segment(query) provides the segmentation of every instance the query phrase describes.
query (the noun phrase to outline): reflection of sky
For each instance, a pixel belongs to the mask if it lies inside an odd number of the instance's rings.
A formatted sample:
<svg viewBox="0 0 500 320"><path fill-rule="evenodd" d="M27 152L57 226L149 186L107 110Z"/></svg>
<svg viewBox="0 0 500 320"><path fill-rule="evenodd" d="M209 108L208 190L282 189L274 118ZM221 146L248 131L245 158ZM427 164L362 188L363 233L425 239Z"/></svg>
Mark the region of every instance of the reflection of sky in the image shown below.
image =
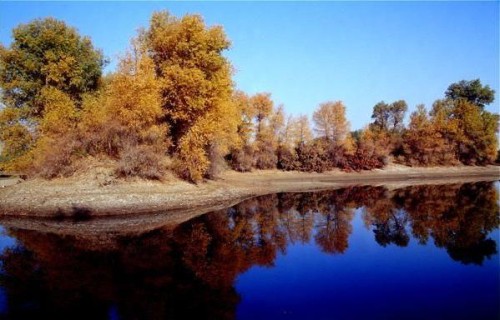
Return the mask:
<svg viewBox="0 0 500 320"><path fill-rule="evenodd" d="M451 259L445 249L436 247L432 239L425 245L420 245L416 239L410 236L410 242L404 249L393 244L383 247L374 241L374 232L366 228L362 219L360 210L358 210L352 222L353 232L349 239L349 246L344 254L332 255L323 253L315 243L313 237L308 244L290 244L285 254L279 254L272 268L254 267L237 278L236 289L241 295L242 299L237 311L238 319L260 319L268 317L294 319L378 319L413 319L448 318L481 319L481 310L491 311L499 295L499 265L498 254L485 261L482 266L472 265L465 265ZM498 229L489 236L498 242Z"/></svg>
<svg viewBox="0 0 500 320"><path fill-rule="evenodd" d="M2 252L7 248L15 245L16 241L12 238L7 235L4 227L0 225L0 252Z"/></svg>
<svg viewBox="0 0 500 320"><path fill-rule="evenodd" d="M0 225L0 253L1 253L6 249L15 245L16 242L15 239L8 236L4 227ZM0 311L5 310L6 310L7 306L7 297L5 292L3 288L1 286L0 289Z"/></svg>

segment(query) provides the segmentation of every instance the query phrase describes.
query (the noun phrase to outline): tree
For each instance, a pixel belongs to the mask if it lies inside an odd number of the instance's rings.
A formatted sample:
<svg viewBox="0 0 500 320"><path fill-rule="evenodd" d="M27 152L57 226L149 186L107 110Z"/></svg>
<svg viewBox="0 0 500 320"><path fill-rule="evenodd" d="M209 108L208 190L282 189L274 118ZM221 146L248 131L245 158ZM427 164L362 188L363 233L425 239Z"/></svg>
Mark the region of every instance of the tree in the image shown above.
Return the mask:
<svg viewBox="0 0 500 320"><path fill-rule="evenodd" d="M300 115L296 120L296 128L295 135L296 133L295 141L295 145L299 145L308 143L312 140L313 136L312 131L310 128L310 124L307 115Z"/></svg>
<svg viewBox="0 0 500 320"><path fill-rule="evenodd" d="M432 120L434 127L452 148L456 159L465 164L484 164L493 163L496 155L496 149L498 144L496 133L498 130L499 115L484 110L480 107L467 100L463 99L454 100L449 99L435 101L431 112Z"/></svg>
<svg viewBox="0 0 500 320"><path fill-rule="evenodd" d="M407 103L403 100L399 100L389 104L382 101L378 103L374 106L373 111L371 118L374 119L372 126L376 129L392 133L401 133L403 128L404 128L403 123L404 117L407 110Z"/></svg>
<svg viewBox="0 0 500 320"><path fill-rule="evenodd" d="M2 166L4 170L17 170L16 166L13 166L13 161L28 152L33 141L33 137L27 126L23 125L19 120L22 117L20 109L12 108L5 108L0 111L0 143L4 143L1 154L2 162L5 162ZM9 164L11 165L4 165Z"/></svg>
<svg viewBox="0 0 500 320"><path fill-rule="evenodd" d="M491 89L488 85L484 86L481 84L480 79L470 80L471 81L463 80L456 83L451 84L448 88L445 93L445 97L453 100L464 99L481 108L493 102L494 98L495 91Z"/></svg>
<svg viewBox="0 0 500 320"><path fill-rule="evenodd" d="M162 179L166 169L163 162L165 154L170 142L168 135L168 126L163 120L162 101L160 91L160 82L157 78L154 63L147 53L147 48L144 40L139 37L131 41L131 49L121 60L117 71L109 81L105 94L106 98L104 102L106 111L105 118L105 125L99 137L100 143L105 150L107 146L113 145L113 151L108 147L107 155L119 158L118 164L115 173L119 176L137 176L149 179ZM90 125L90 129L82 129L82 136L95 125ZM85 112L84 116L92 116L93 112ZM81 117L87 119L92 122L88 117Z"/></svg>
<svg viewBox="0 0 500 320"><path fill-rule="evenodd" d="M370 124L370 129L381 139L388 142L388 151L387 156L391 154L398 157L402 151L402 136L404 129L404 124L403 122L405 114L407 110L407 103L403 100L399 100L389 104L382 101L376 104L373 109L372 118L374 122Z"/></svg>
<svg viewBox="0 0 500 320"><path fill-rule="evenodd" d="M390 116L389 105L387 104L383 101L382 101L378 103L373 107L373 112L371 118L375 120L374 121L372 127L373 127L379 130L389 131L389 120Z"/></svg>
<svg viewBox="0 0 500 320"><path fill-rule="evenodd" d="M324 159L324 167L320 170L330 170L335 167L346 168L347 161L346 156L351 155L354 150L354 143L350 133L349 124L345 116L345 107L341 101L324 103L320 105L313 115L313 120L315 124L315 130L319 136L314 146L318 149L317 158ZM318 150L324 150L323 154Z"/></svg>
<svg viewBox="0 0 500 320"><path fill-rule="evenodd" d="M255 167L259 169L272 169L276 168L277 160L276 150L278 146L278 134L284 124L284 112L282 106L276 108L269 93L259 93L250 98L254 110L256 125L255 131L254 152Z"/></svg>
<svg viewBox="0 0 500 320"><path fill-rule="evenodd" d="M237 134L238 138L237 141L231 149L228 158L229 163L232 169L242 172L250 171L253 165L253 148L252 141L254 134L254 126L253 119L255 116L255 110L251 102L251 98L244 92L237 90L233 92L232 98L232 102L236 107L238 115Z"/></svg>
<svg viewBox="0 0 500 320"><path fill-rule="evenodd" d="M441 133L438 126L430 119L424 106L419 104L416 111L411 115L409 127L403 136L403 144L404 156L408 164L413 165L440 165L452 164L456 163L453 146Z"/></svg>
<svg viewBox="0 0 500 320"><path fill-rule="evenodd" d="M344 144L349 135L349 125L350 125L345 116L345 107L341 101L334 102L330 102L322 103L314 113L313 115L313 119L315 126L314 130L317 132L320 137L324 137L328 141L339 146Z"/></svg>
<svg viewBox="0 0 500 320"><path fill-rule="evenodd" d="M297 127L297 122L295 118L291 115L289 115L283 123L280 130L279 130L277 138L278 146L283 146L290 150L294 148L295 147L295 143Z"/></svg>
<svg viewBox="0 0 500 320"><path fill-rule="evenodd" d="M452 114L453 117L459 120L458 125L457 139L458 155L460 162L467 164L486 164L493 163L495 159L498 142L496 134L498 130L498 123L500 119L499 115L481 109L467 100L459 100L454 103L454 108Z"/></svg>
<svg viewBox="0 0 500 320"><path fill-rule="evenodd" d="M390 105L391 117L391 121L390 122L391 126L390 128L391 132L400 134L404 128L404 126L403 122L405 114L408 108L406 102L403 100L399 100L394 102Z"/></svg>
<svg viewBox="0 0 500 320"><path fill-rule="evenodd" d="M274 106L270 93L259 93L251 97L251 104L254 111L257 129L256 127L256 139L259 140L259 137L262 133L262 129L263 123L270 115L273 110Z"/></svg>
<svg viewBox="0 0 500 320"><path fill-rule="evenodd" d="M251 98L246 94L241 91L237 90L233 92L232 101L236 106L239 116L239 122L237 127L237 131L239 138L239 148L250 144L250 141L254 132L253 123L252 121L255 116L255 110L254 106L251 102Z"/></svg>
<svg viewBox="0 0 500 320"><path fill-rule="evenodd" d="M100 84L101 69L105 63L101 52L94 48L89 38L81 37L75 29L58 20L48 18L35 20L27 24L20 25L13 30L13 41L9 48L0 47L0 86L2 90L5 107L0 113L1 139L7 144L2 155L7 161L1 166L11 170L25 170L35 162L53 155L47 154L57 151L55 140L69 137L68 133L75 128L84 96L97 90ZM65 164L69 161L58 159L57 163ZM68 154L70 143L65 143Z"/></svg>
<svg viewBox="0 0 500 320"><path fill-rule="evenodd" d="M27 24L21 24L13 30L13 41L10 48L0 48L0 84L2 88L6 104L17 108L28 107L30 116L42 116L44 106L41 97L41 92L44 87L51 86L68 95L76 103L80 102L84 93L95 91L99 85L102 69L105 63L102 53L94 48L89 38L80 36L76 29L67 26L64 22L51 18L37 19Z"/></svg>
<svg viewBox="0 0 500 320"><path fill-rule="evenodd" d="M209 173L210 164L227 152L231 144L236 140L236 130L239 116L235 104L231 102L233 86L231 78L231 65L221 53L230 47L230 43L221 27L206 27L202 17L198 15L187 15L179 19L164 11L154 13L151 19L149 28L142 34L146 42L149 55L153 60L157 76L160 80L160 92L162 99L162 108L172 136L172 151L176 159L177 172L187 180L197 181Z"/></svg>

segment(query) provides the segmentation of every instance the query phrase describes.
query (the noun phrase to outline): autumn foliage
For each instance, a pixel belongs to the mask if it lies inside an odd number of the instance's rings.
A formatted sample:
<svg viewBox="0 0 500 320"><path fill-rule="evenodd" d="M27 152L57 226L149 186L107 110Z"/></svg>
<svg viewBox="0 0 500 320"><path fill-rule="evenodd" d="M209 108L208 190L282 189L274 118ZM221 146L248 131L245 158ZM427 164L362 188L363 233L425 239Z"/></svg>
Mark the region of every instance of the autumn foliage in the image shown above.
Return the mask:
<svg viewBox="0 0 500 320"><path fill-rule="evenodd" d="M0 85L2 94L0 106L0 140L2 147L0 170L21 172L50 178L74 174L77 164L89 157L114 161L116 177L136 176L149 179L162 179L167 171L172 171L182 178L194 182L214 177L227 168L243 172L258 169L296 170L321 172L338 168L345 171L379 168L393 161L411 165L425 166L458 164L483 165L493 163L497 158L497 133L499 116L484 110L484 106L494 101L494 91L477 80L463 81L450 85L443 99L436 101L429 113L422 105L411 115L409 125L405 128L404 119L408 106L403 99L391 103L379 102L373 107L372 122L363 129L351 133L345 105L340 101L328 101L320 104L312 114L313 126L306 115L287 115L283 106L275 104L270 93L249 94L236 90L232 79L233 67L223 53L230 48L230 42L221 26L207 26L200 15L188 15L178 18L166 12L155 12L147 27L138 31L114 72L103 77L102 69L106 62L101 52L93 47L91 41L61 21L50 18L33 20L14 29L11 47L0 46Z"/></svg>

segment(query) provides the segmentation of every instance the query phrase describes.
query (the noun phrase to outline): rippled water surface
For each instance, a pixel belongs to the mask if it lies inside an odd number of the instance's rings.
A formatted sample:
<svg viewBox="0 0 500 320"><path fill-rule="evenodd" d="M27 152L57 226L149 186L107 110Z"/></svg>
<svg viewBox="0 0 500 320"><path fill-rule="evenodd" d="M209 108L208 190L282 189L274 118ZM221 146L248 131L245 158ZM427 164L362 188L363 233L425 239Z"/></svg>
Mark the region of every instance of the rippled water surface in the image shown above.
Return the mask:
<svg viewBox="0 0 500 320"><path fill-rule="evenodd" d="M3 227L0 239L0 318L15 319L59 318L64 319L381 319L500 319L500 284L498 247L499 206L498 183L483 182L459 185L420 186L397 189L378 187L358 187L322 192L276 194L250 199L230 208L203 215L179 225L172 225L140 234L104 234L98 237L64 235Z"/></svg>

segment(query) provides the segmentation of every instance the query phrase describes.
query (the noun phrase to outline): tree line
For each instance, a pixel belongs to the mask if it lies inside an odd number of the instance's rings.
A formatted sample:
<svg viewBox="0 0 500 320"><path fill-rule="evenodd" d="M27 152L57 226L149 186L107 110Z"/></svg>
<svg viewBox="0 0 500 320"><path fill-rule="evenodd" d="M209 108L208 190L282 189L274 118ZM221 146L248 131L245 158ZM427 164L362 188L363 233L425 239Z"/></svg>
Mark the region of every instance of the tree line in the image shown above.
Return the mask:
<svg viewBox="0 0 500 320"><path fill-rule="evenodd" d="M113 160L116 175L161 179L169 169L182 178L194 182L213 177L228 167L243 172L254 169L276 169L320 172L337 168L348 171L381 168L390 161L416 166L451 165L459 164L482 165L493 163L497 157L497 135L499 115L485 110L484 106L493 102L495 92L488 86L483 86L479 79L451 84L442 99L436 101L429 111L421 104L410 116L409 126L405 126L404 120L408 107L404 99L390 103L380 102L373 107L372 122L362 129L352 132L346 116L346 106L340 101L328 101L319 105L312 115L312 125L306 115L292 116L286 114L283 106L274 104L270 93L249 94L236 90L232 79L233 69L230 62L223 54L231 45L221 26L208 27L200 15L188 15L178 18L163 11L153 13L147 28L140 29L132 40L128 51L121 57L116 71L105 76L102 71L107 62L101 51L95 48L89 38L80 36L77 30L54 18L39 19L20 25L13 30L13 41L9 47L0 46L0 85L1 89L0 136L3 148L0 158L0 170L23 172L48 178L70 175L91 158Z"/></svg>

